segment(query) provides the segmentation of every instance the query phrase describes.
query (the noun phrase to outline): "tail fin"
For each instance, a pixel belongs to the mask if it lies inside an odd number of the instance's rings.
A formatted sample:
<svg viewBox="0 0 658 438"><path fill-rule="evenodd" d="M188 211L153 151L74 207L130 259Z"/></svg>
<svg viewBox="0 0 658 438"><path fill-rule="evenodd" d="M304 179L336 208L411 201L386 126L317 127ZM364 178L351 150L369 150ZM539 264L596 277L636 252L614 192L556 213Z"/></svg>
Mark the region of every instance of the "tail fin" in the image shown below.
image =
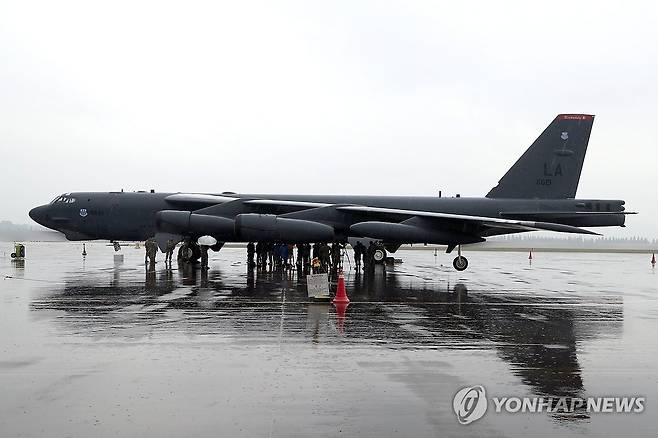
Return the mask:
<svg viewBox="0 0 658 438"><path fill-rule="evenodd" d="M531 198L548 199L575 198L594 118L594 115L572 114L560 114L551 123L500 180L497 186L491 189L486 196L490 198L510 198L527 199Z"/></svg>

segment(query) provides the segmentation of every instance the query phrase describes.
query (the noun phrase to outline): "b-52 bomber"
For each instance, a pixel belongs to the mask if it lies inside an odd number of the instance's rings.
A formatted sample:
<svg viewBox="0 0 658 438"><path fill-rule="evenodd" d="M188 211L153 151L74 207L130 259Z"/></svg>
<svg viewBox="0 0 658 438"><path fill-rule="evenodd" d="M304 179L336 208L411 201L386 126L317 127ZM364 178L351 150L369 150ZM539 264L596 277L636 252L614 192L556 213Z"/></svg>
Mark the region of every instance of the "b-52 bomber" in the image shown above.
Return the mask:
<svg viewBox="0 0 658 438"><path fill-rule="evenodd" d="M582 114L559 114L489 192L483 198L459 197L240 194L231 192L216 194L138 192L79 192L63 194L49 204L33 208L29 214L38 223L63 233L70 240L142 241L154 237L162 250L170 239L189 244L189 258L195 261L199 256L198 237L211 236L218 242L212 249L218 251L225 242L277 242L288 243L345 242L354 238L367 238L378 245L373 257L377 263L385 259L386 251L394 253L402 244L421 243L447 245L447 254L459 249L453 265L459 272L467 268L468 262L461 252L461 245L483 242L491 236L541 230L566 233L598 234L583 227L624 226L626 213L623 200L575 199L576 193L593 123L594 116Z"/></svg>

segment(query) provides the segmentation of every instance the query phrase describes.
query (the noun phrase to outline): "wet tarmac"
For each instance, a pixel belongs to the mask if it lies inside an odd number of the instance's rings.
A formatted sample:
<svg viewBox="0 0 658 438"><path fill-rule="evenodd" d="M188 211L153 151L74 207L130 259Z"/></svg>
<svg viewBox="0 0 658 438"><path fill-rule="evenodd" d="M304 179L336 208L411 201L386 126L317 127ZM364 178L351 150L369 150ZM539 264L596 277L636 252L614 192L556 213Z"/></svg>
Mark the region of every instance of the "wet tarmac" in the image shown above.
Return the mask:
<svg viewBox="0 0 658 438"><path fill-rule="evenodd" d="M468 436L655 436L658 428L654 407L658 394L658 291L656 274L647 255L536 253L531 265L525 253L468 253L470 268L461 274L452 269L450 256L430 251L400 251L404 262L370 276L352 272L346 277L351 303L343 313L330 304L312 303L306 296L305 284L294 273L268 272L248 275L243 249L227 248L211 255L211 270L204 276L197 270L165 269L162 253L153 272L145 270L143 249L124 248L125 262L114 264L112 248L100 243L88 244L84 260L79 243L28 244L26 262L13 262L8 253L0 259L0 436L28 436L225 436L326 437L330 436L405 437ZM491 405L484 417L466 426L460 425L453 410L453 397L462 387L482 384L489 394L504 396L597 397L626 395L647 397L643 413L495 413Z"/></svg>

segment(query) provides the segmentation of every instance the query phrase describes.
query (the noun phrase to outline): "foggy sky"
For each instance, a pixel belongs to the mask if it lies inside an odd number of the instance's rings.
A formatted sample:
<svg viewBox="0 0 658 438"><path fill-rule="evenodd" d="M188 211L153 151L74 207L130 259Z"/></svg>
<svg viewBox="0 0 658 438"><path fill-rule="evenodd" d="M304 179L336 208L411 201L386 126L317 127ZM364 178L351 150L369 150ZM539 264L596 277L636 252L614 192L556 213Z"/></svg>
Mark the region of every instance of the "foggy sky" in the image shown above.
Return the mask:
<svg viewBox="0 0 658 438"><path fill-rule="evenodd" d="M658 42L657 9L650 3L617 2L614 8L601 2L384 2L242 1L214 2L41 2L0 0L0 192L2 199L0 218L28 224L27 210L67 191L154 190L158 191L412 195L443 195L484 196L558 113L595 113L596 117L577 196L627 200L627 209L642 213L627 220L627 229L605 229L606 236L656 235L657 202Z"/></svg>

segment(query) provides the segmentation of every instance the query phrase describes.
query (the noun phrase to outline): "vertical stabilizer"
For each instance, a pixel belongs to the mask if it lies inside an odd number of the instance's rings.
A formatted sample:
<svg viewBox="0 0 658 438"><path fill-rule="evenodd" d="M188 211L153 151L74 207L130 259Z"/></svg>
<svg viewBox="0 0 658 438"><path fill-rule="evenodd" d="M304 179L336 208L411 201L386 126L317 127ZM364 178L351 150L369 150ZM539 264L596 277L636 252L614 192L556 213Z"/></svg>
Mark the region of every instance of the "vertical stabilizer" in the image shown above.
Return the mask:
<svg viewBox="0 0 658 438"><path fill-rule="evenodd" d="M559 114L499 181L498 185L487 194L487 198L538 199L552 199L575 198L594 118L594 115L574 114Z"/></svg>

